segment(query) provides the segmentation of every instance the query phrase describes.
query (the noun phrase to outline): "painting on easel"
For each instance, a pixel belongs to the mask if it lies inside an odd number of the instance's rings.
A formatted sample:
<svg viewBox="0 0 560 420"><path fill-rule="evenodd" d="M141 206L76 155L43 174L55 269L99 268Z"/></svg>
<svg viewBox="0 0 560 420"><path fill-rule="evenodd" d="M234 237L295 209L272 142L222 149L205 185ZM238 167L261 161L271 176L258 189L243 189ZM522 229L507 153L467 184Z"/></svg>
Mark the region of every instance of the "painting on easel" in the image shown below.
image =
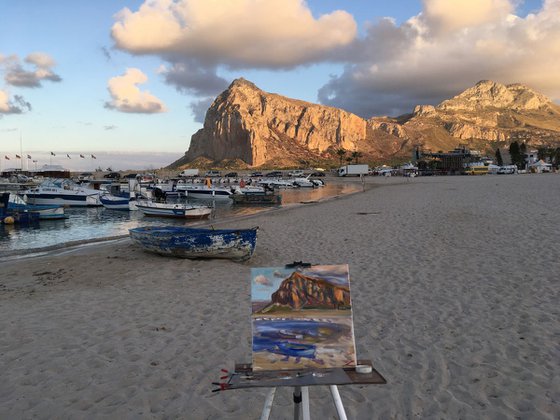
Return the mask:
<svg viewBox="0 0 560 420"><path fill-rule="evenodd" d="M356 356L351 303L348 265L319 265L318 266L287 268L282 267L270 268L253 268L251 272L252 308L252 350L254 370L277 370L342 367L356 365Z"/></svg>

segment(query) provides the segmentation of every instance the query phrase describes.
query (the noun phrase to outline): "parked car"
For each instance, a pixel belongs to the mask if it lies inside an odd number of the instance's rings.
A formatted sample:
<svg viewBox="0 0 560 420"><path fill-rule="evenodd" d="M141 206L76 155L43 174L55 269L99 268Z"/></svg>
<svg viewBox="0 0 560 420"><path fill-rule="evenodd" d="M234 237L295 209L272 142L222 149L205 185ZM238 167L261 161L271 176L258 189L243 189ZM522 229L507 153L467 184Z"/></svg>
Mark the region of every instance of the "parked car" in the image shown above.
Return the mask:
<svg viewBox="0 0 560 420"><path fill-rule="evenodd" d="M262 177L263 175L263 173L259 171L255 171L257 172L253 172L249 175L252 177Z"/></svg>
<svg viewBox="0 0 560 420"><path fill-rule="evenodd" d="M303 177L304 175L304 171L302 170L293 170L287 174L291 177Z"/></svg>
<svg viewBox="0 0 560 420"><path fill-rule="evenodd" d="M282 177L283 175L281 171L273 171L266 174L266 177Z"/></svg>
<svg viewBox="0 0 560 420"><path fill-rule="evenodd" d="M221 175L220 171L216 170L208 170L205 174L206 177L220 177Z"/></svg>
<svg viewBox="0 0 560 420"><path fill-rule="evenodd" d="M312 177L324 177L325 175L325 173L323 172L313 172L309 175Z"/></svg>
<svg viewBox="0 0 560 420"><path fill-rule="evenodd" d="M236 172L232 172L225 174L225 177L230 178L234 178L238 177L238 173Z"/></svg>
<svg viewBox="0 0 560 420"><path fill-rule="evenodd" d="M105 175L104 174L104 178L109 179L120 179L121 176L120 173L116 172L111 172Z"/></svg>

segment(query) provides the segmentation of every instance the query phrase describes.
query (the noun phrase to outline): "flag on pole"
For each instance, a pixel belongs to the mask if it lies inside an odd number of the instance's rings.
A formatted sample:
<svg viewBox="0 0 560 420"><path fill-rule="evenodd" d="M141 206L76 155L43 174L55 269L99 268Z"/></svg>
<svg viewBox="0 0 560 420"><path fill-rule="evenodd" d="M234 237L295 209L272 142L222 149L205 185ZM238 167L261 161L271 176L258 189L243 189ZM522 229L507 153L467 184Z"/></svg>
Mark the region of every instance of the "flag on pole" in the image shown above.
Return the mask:
<svg viewBox="0 0 560 420"><path fill-rule="evenodd" d="M71 158L69 154L68 153L67 156L70 160Z"/></svg>
<svg viewBox="0 0 560 420"><path fill-rule="evenodd" d="M10 160L10 158L6 155L5 154L5 159L8 160Z"/></svg>
<svg viewBox="0 0 560 420"><path fill-rule="evenodd" d="M82 154L80 154L80 158L84 158L86 157Z"/></svg>
<svg viewBox="0 0 560 420"><path fill-rule="evenodd" d="M27 157L27 159L32 159L31 155L28 154Z"/></svg>
<svg viewBox="0 0 560 420"><path fill-rule="evenodd" d="M94 159L96 159L96 157L92 154L91 153L91 158Z"/></svg>
<svg viewBox="0 0 560 420"><path fill-rule="evenodd" d="M56 156L54 152L50 152L50 153L52 156Z"/></svg>
<svg viewBox="0 0 560 420"><path fill-rule="evenodd" d="M15 157L16 155L16 159L21 159L21 156L16 154Z"/></svg>

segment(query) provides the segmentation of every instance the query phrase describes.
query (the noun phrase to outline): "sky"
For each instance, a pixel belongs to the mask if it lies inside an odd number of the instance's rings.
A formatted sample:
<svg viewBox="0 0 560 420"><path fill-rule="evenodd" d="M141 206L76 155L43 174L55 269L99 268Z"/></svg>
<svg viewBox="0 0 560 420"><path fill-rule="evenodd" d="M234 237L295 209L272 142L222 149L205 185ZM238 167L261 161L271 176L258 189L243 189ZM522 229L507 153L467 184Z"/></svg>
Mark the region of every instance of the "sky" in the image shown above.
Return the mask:
<svg viewBox="0 0 560 420"><path fill-rule="evenodd" d="M395 116L411 111L416 104L436 104L474 85L477 81L487 79L502 83L523 83L556 101L560 100L560 0L394 0L386 3L367 0L162 0L140 1L0 0L0 168L60 164L72 170L160 168L183 156L193 135L201 126L211 101L237 77L244 77L266 91L316 103L342 108L366 118L381 115ZM23 162L15 157L23 154Z"/></svg>

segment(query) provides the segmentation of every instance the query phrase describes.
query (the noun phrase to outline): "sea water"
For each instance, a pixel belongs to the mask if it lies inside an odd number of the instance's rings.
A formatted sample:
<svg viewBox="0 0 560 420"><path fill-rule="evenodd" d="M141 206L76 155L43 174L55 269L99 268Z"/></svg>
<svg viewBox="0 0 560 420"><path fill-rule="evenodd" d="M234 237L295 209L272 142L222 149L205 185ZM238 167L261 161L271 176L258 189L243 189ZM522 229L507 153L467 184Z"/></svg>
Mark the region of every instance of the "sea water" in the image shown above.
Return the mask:
<svg viewBox="0 0 560 420"><path fill-rule="evenodd" d="M110 210L103 207L95 207L83 208L75 207L64 209L68 219L58 220L43 220L33 226L17 225L6 225L0 224L0 255L13 251L35 249L58 245L68 242L77 241L83 241L129 234L127 230L141 226L159 225L194 226L202 223L179 219L144 216L141 211L126 211ZM353 184L330 184L319 188L305 188L281 190L282 206L311 202L356 191L362 187ZM233 205L231 200L224 202L219 201L189 200L188 203L213 205L214 209L212 220L220 220L225 218L249 215L268 210L274 206L243 206Z"/></svg>

